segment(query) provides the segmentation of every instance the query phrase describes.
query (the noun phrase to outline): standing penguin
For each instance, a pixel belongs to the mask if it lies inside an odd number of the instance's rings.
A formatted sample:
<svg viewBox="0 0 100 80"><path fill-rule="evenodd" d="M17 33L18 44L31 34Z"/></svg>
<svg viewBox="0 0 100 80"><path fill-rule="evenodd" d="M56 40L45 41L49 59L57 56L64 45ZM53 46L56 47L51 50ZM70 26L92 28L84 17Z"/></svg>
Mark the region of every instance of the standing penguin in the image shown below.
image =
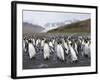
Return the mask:
<svg viewBox="0 0 100 80"><path fill-rule="evenodd" d="M71 56L72 62L76 62L78 59L75 51L72 46L72 42L69 46L70 50L70 54Z"/></svg>
<svg viewBox="0 0 100 80"><path fill-rule="evenodd" d="M43 38L41 42L41 47L45 46L44 45L45 41Z"/></svg>
<svg viewBox="0 0 100 80"><path fill-rule="evenodd" d="M82 49L81 48L82 44L81 46L82 42L82 40L80 39L78 39L77 44L77 50L79 54L81 53L82 55Z"/></svg>
<svg viewBox="0 0 100 80"><path fill-rule="evenodd" d="M25 43L25 51L27 54L28 50L28 40L26 38Z"/></svg>
<svg viewBox="0 0 100 80"><path fill-rule="evenodd" d="M43 52L44 58L45 59L49 59L50 55L50 51L49 46L47 40L45 40L43 51L44 53Z"/></svg>
<svg viewBox="0 0 100 80"><path fill-rule="evenodd" d="M70 53L69 52L69 47L66 39L63 43L63 46L66 54Z"/></svg>
<svg viewBox="0 0 100 80"><path fill-rule="evenodd" d="M49 46L53 48L53 44L51 40L50 39Z"/></svg>
<svg viewBox="0 0 100 80"><path fill-rule="evenodd" d="M23 51L26 52L25 44L25 40L23 40L23 44L22 45L23 47Z"/></svg>
<svg viewBox="0 0 100 80"><path fill-rule="evenodd" d="M81 45L81 55L84 56L84 49L85 43L83 38Z"/></svg>
<svg viewBox="0 0 100 80"><path fill-rule="evenodd" d="M36 51L39 52L40 50L40 45L41 41L40 43L41 40L38 38L36 41Z"/></svg>
<svg viewBox="0 0 100 80"><path fill-rule="evenodd" d="M87 57L91 56L90 55L90 44L89 46L88 41L86 41L86 43L84 45L84 50L83 48L84 52L84 55Z"/></svg>
<svg viewBox="0 0 100 80"><path fill-rule="evenodd" d="M28 44L29 49L28 47L29 51L29 55L30 59L34 57L35 57L36 53L36 52L31 40L29 40L29 46Z"/></svg>
<svg viewBox="0 0 100 80"><path fill-rule="evenodd" d="M36 41L36 46L39 47L39 46L41 42L42 41L38 38Z"/></svg>
<svg viewBox="0 0 100 80"><path fill-rule="evenodd" d="M57 40L55 40L54 47L55 54L57 51Z"/></svg>
<svg viewBox="0 0 100 80"><path fill-rule="evenodd" d="M78 55L77 44L75 41L74 46L75 44L74 48L77 55Z"/></svg>
<svg viewBox="0 0 100 80"><path fill-rule="evenodd" d="M50 53L53 53L54 51L54 46L51 40L49 41Z"/></svg>
<svg viewBox="0 0 100 80"><path fill-rule="evenodd" d="M35 39L33 37L32 41L34 46L35 46Z"/></svg>
<svg viewBox="0 0 100 80"><path fill-rule="evenodd" d="M64 61L65 59L64 55L64 51L62 47L61 41L58 41L57 48L56 47L57 51L57 56L60 60Z"/></svg>
<svg viewBox="0 0 100 80"><path fill-rule="evenodd" d="M44 45L45 41L43 38L41 41L41 52L43 52Z"/></svg>
<svg viewBox="0 0 100 80"><path fill-rule="evenodd" d="M53 46L55 42L55 39L52 40Z"/></svg>

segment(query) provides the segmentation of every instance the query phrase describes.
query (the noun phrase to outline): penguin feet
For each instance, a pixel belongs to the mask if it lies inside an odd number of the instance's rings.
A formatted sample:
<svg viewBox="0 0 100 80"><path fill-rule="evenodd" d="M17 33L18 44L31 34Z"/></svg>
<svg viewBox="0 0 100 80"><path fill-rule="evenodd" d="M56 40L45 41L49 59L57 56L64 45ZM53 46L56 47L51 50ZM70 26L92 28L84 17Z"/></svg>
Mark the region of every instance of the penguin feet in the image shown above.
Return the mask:
<svg viewBox="0 0 100 80"><path fill-rule="evenodd" d="M62 62L64 62L66 61L61 59Z"/></svg>
<svg viewBox="0 0 100 80"><path fill-rule="evenodd" d="M61 59L60 60L61 62L65 62L65 60Z"/></svg>
<svg viewBox="0 0 100 80"><path fill-rule="evenodd" d="M87 58L89 57L87 54L83 55Z"/></svg>
<svg viewBox="0 0 100 80"><path fill-rule="evenodd" d="M49 58L45 58L44 60L49 60Z"/></svg>
<svg viewBox="0 0 100 80"><path fill-rule="evenodd" d="M79 62L77 61L79 60L75 60L71 62L76 63Z"/></svg>
<svg viewBox="0 0 100 80"><path fill-rule="evenodd" d="M31 58L29 59L33 60L37 58L34 56Z"/></svg>

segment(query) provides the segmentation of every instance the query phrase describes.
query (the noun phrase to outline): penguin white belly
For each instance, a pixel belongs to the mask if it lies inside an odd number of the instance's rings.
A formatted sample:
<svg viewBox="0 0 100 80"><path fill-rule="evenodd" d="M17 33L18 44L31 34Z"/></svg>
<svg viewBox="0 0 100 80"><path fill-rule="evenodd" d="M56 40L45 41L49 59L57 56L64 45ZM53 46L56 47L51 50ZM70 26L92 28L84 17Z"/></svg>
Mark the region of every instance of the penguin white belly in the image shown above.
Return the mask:
<svg viewBox="0 0 100 80"><path fill-rule="evenodd" d="M90 47L86 44L85 43L84 49L84 53L85 55L89 55L90 53Z"/></svg>
<svg viewBox="0 0 100 80"><path fill-rule="evenodd" d="M56 48L56 53L58 58L60 58L60 49L59 51L60 48L58 44L55 48Z"/></svg>
<svg viewBox="0 0 100 80"><path fill-rule="evenodd" d="M78 60L77 59L77 57L75 52L73 48L71 46L70 49L71 55L72 61Z"/></svg>
<svg viewBox="0 0 100 80"><path fill-rule="evenodd" d="M41 43L41 47L45 46L44 45L44 40L42 40Z"/></svg>
<svg viewBox="0 0 100 80"><path fill-rule="evenodd" d="M36 47L38 44L38 39L36 42Z"/></svg>
<svg viewBox="0 0 100 80"><path fill-rule="evenodd" d="M29 54L30 58L34 57L36 53L34 46L30 43L29 44Z"/></svg>
<svg viewBox="0 0 100 80"><path fill-rule="evenodd" d="M64 60L64 51L61 45L57 45L57 57L61 59L62 60Z"/></svg>
<svg viewBox="0 0 100 80"><path fill-rule="evenodd" d="M43 49L44 53L44 59L49 58L50 54L50 50L48 44L45 44L44 47L44 51Z"/></svg>
<svg viewBox="0 0 100 80"><path fill-rule="evenodd" d="M49 46L53 48L53 46L52 42L49 42Z"/></svg>
<svg viewBox="0 0 100 80"><path fill-rule="evenodd" d="M32 40L34 45L35 45L35 40L34 39Z"/></svg>
<svg viewBox="0 0 100 80"><path fill-rule="evenodd" d="M52 42L54 46L55 40L52 41Z"/></svg>

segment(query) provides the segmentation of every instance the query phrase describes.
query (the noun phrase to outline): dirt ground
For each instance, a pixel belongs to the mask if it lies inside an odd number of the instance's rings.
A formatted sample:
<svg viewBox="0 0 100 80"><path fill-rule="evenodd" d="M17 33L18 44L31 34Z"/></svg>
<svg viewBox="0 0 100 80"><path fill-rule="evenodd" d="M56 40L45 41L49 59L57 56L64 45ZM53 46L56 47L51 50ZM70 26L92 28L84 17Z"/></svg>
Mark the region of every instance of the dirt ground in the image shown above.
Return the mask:
<svg viewBox="0 0 100 80"><path fill-rule="evenodd" d="M82 56L79 52L78 58L78 62L76 63L72 63L71 60L70 55L65 55L65 61L64 62L60 60L56 57L55 53L51 53L50 58L48 60L44 60L43 55L43 53L39 51L38 51L35 57L35 58L30 59L29 56L29 54L24 52L23 53L23 69L35 69L48 68L52 68L67 67L75 67L86 66L90 66L91 64L91 59L88 57Z"/></svg>

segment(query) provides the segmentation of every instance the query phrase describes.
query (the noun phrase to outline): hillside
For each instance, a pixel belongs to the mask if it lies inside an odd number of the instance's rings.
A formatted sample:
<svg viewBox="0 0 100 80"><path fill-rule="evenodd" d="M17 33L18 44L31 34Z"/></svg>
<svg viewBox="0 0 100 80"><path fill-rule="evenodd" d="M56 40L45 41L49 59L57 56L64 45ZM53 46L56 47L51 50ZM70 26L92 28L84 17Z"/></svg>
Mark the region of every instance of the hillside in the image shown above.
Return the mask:
<svg viewBox="0 0 100 80"><path fill-rule="evenodd" d="M91 20L90 19L86 19L88 20L81 21L74 23L62 26L52 30L49 30L48 33L90 33L91 31Z"/></svg>
<svg viewBox="0 0 100 80"><path fill-rule="evenodd" d="M41 32L45 29L44 28L38 25L31 24L26 22L23 22L23 33L31 33L38 32L36 33Z"/></svg>

